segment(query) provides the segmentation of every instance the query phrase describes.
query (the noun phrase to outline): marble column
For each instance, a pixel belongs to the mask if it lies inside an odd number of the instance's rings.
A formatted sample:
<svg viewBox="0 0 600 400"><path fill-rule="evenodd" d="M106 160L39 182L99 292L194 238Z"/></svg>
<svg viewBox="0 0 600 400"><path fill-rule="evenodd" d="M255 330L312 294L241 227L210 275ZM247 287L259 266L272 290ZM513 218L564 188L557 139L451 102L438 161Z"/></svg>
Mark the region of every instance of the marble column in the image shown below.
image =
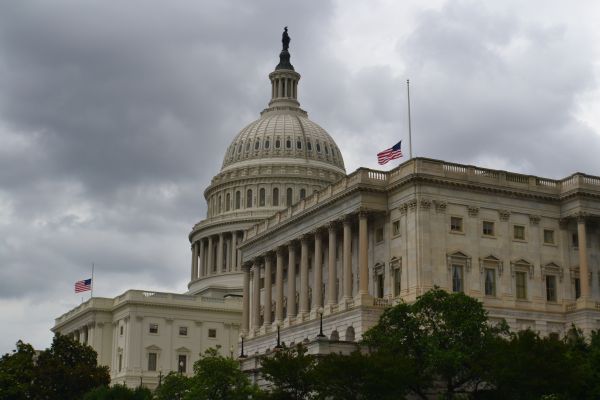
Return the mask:
<svg viewBox="0 0 600 400"><path fill-rule="evenodd" d="M309 289L308 256L308 236L304 235L301 239L300 273L300 285L299 308L299 313L301 318L304 318L308 313L310 311L308 302L309 298Z"/></svg>
<svg viewBox="0 0 600 400"><path fill-rule="evenodd" d="M287 300L287 314L288 318L292 318L296 316L296 275L295 254L296 252L295 247L295 243L289 243L288 252L288 272L287 277L288 281Z"/></svg>
<svg viewBox="0 0 600 400"><path fill-rule="evenodd" d="M264 280L264 325L267 329L269 327L272 321L271 321L272 287L272 253L270 253L265 257Z"/></svg>
<svg viewBox="0 0 600 400"><path fill-rule="evenodd" d="M352 265L351 242L352 239L351 234L352 234L351 227L351 219L348 217L343 220L343 291L343 300L348 301L352 296Z"/></svg>
<svg viewBox="0 0 600 400"><path fill-rule="evenodd" d="M231 242L232 243L231 248L231 261L230 270L232 271L237 270L237 231L233 231L232 233L232 237Z"/></svg>
<svg viewBox="0 0 600 400"><path fill-rule="evenodd" d="M331 222L328 229L328 289L328 300L327 304L331 306L337 303L336 283L337 279L337 273L336 256L337 244L336 240L337 234L337 223Z"/></svg>
<svg viewBox="0 0 600 400"><path fill-rule="evenodd" d="M247 334L249 329L249 314L250 306L249 308L250 298L249 300L250 292L250 265L245 263L242 267L243 275L243 302L242 317L242 321L241 325L242 333Z"/></svg>
<svg viewBox="0 0 600 400"><path fill-rule="evenodd" d="M585 299L590 298L590 290L589 271L587 250L586 227L586 221L585 216L577 216L578 238L579 265L580 281L580 285L581 297Z"/></svg>
<svg viewBox="0 0 600 400"><path fill-rule="evenodd" d="M206 270L205 272L206 267L205 254L205 246L204 239L200 239L198 243L199 243L199 276L202 277L206 275Z"/></svg>
<svg viewBox="0 0 600 400"><path fill-rule="evenodd" d="M209 276L213 274L213 265L214 261L213 250L213 240L212 236L209 236L208 239L207 260L207 276Z"/></svg>
<svg viewBox="0 0 600 400"><path fill-rule="evenodd" d="M284 249L280 246L276 251L276 285L275 294L276 298L275 321L280 322L284 319L283 312L283 253Z"/></svg>
<svg viewBox="0 0 600 400"><path fill-rule="evenodd" d="M224 235L223 233L219 233L219 238L217 252L217 266L216 270L217 274L219 274L223 271L224 253Z"/></svg>
<svg viewBox="0 0 600 400"><path fill-rule="evenodd" d="M313 304L315 310L323 306L322 269L322 240L321 233L318 229L314 235L314 269L313 300Z"/></svg>
<svg viewBox="0 0 600 400"><path fill-rule="evenodd" d="M195 242L191 244L192 256L192 262L191 275L191 279L192 281L198 278L198 244L199 243Z"/></svg>
<svg viewBox="0 0 600 400"><path fill-rule="evenodd" d="M253 275L253 299L252 303L253 323L252 327L255 332L260 328L260 268L260 260L256 258L254 262Z"/></svg>
<svg viewBox="0 0 600 400"><path fill-rule="evenodd" d="M367 220L368 216L366 212L359 212L359 242L358 246L359 252L359 295L369 295L369 284L368 261L368 225Z"/></svg>

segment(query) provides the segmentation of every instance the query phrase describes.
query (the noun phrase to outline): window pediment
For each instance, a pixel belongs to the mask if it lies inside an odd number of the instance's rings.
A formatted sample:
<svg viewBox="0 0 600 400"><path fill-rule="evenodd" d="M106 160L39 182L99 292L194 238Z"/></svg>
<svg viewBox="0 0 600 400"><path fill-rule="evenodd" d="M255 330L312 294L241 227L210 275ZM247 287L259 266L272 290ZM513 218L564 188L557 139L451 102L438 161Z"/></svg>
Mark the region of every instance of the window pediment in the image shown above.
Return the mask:
<svg viewBox="0 0 600 400"><path fill-rule="evenodd" d="M492 254L489 255L485 257L481 258L480 259L480 273L483 273L486 267L493 267L497 269L499 275L502 275L503 269L503 264L504 264L502 260Z"/></svg>
<svg viewBox="0 0 600 400"><path fill-rule="evenodd" d="M151 345L144 348L148 351L161 351L161 348L155 345Z"/></svg>
<svg viewBox="0 0 600 400"><path fill-rule="evenodd" d="M191 350L183 346L181 347L180 347L174 350L178 353L191 353Z"/></svg>
<svg viewBox="0 0 600 400"><path fill-rule="evenodd" d="M543 280L546 275L555 275L559 277L559 281L563 282L562 281L563 277L563 269L558 265L553 262L551 262L546 264L541 267L542 273L542 278Z"/></svg>
<svg viewBox="0 0 600 400"><path fill-rule="evenodd" d="M466 270L469 271L471 267L471 257L468 255L460 251L455 251L451 253L447 253L447 266L448 270L451 270L453 264L459 264L465 266Z"/></svg>
<svg viewBox="0 0 600 400"><path fill-rule="evenodd" d="M522 258L515 261L511 262L511 274L514 278L515 272L519 271L520 272L526 272L528 273L530 278L533 277L534 273L534 265L528 261Z"/></svg>

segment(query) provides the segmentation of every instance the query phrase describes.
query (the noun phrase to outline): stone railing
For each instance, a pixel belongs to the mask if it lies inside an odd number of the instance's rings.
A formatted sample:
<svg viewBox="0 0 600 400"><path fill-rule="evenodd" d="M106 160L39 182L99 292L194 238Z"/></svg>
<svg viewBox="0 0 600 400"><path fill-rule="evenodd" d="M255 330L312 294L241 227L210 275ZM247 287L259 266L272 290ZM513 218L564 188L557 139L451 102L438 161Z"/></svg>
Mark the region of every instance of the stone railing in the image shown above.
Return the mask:
<svg viewBox="0 0 600 400"><path fill-rule="evenodd" d="M288 208L275 213L266 222L255 225L247 230L245 239L250 239L276 226L290 218L311 209L343 192L362 185L384 189L390 185L414 175L425 175L431 177L438 177L449 180L459 180L476 183L499 186L510 189L537 191L543 194L558 195L577 189L586 189L600 192L600 177L593 176L577 173L561 180L556 180L498 170L487 169L469 165L465 165L424 158L415 158L404 163L390 171L380 171L363 168L359 169L327 187L309 196Z"/></svg>

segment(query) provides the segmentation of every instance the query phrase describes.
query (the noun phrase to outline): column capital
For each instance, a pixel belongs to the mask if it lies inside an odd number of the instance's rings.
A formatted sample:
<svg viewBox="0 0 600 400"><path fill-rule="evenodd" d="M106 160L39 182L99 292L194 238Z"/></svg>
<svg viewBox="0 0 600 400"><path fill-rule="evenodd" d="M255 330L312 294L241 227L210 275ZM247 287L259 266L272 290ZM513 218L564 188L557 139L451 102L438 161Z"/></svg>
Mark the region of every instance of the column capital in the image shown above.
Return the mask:
<svg viewBox="0 0 600 400"><path fill-rule="evenodd" d="M301 245L302 244L306 244L313 238L313 234L312 236L309 232L309 234L303 234L300 238Z"/></svg>
<svg viewBox="0 0 600 400"><path fill-rule="evenodd" d="M342 222L344 226L346 226L352 224L354 219L352 214L347 214L342 218Z"/></svg>
<svg viewBox="0 0 600 400"><path fill-rule="evenodd" d="M358 217L362 219L367 218L368 218L371 213L372 215L372 212L364 208L361 208L357 213Z"/></svg>
<svg viewBox="0 0 600 400"><path fill-rule="evenodd" d="M276 255L281 256L283 256L285 252L286 248L286 246L278 246L275 251Z"/></svg>
<svg viewBox="0 0 600 400"><path fill-rule="evenodd" d="M339 226L339 221L337 220L333 220L328 223L328 229L330 232L333 231L337 231L337 230Z"/></svg>
<svg viewBox="0 0 600 400"><path fill-rule="evenodd" d="M270 250L265 253L263 257L265 261L268 260L272 260L276 253L276 251Z"/></svg>
<svg viewBox="0 0 600 400"><path fill-rule="evenodd" d="M584 223L588 220L590 216L588 213L582 212L578 212L573 215L578 223Z"/></svg>

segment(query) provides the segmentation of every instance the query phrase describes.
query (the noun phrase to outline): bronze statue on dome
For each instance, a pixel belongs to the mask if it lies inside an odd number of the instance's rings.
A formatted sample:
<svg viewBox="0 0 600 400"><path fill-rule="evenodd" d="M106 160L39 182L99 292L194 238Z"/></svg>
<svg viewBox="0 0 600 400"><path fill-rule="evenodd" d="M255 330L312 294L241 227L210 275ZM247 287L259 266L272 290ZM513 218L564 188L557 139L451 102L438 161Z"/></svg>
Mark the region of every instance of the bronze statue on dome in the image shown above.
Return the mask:
<svg viewBox="0 0 600 400"><path fill-rule="evenodd" d="M290 38L288 34L288 30L287 25L285 28L284 26L284 31L282 35L282 40L283 50L288 50L289 48Z"/></svg>

